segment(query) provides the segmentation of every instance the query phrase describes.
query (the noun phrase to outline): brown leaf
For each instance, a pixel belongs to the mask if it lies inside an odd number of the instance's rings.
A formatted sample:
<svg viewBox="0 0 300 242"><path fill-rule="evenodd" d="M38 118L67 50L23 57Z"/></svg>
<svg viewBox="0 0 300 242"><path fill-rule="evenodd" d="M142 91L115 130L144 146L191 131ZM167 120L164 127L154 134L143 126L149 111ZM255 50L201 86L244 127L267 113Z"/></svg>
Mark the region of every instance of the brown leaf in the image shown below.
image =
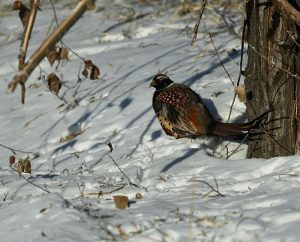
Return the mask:
<svg viewBox="0 0 300 242"><path fill-rule="evenodd" d="M86 77L87 78L89 74L88 70L84 69L82 72L82 75Z"/></svg>
<svg viewBox="0 0 300 242"><path fill-rule="evenodd" d="M110 150L111 153L113 151L113 147L110 141L108 144L107 144Z"/></svg>
<svg viewBox="0 0 300 242"><path fill-rule="evenodd" d="M24 172L27 173L31 174L31 163L29 159L28 158L24 161L23 162L24 168Z"/></svg>
<svg viewBox="0 0 300 242"><path fill-rule="evenodd" d="M100 72L99 68L95 65L93 63L91 60L85 60L84 62L85 66L83 72L82 70L82 75L86 77L88 77L92 80L95 80L99 78Z"/></svg>
<svg viewBox="0 0 300 242"><path fill-rule="evenodd" d="M30 9L20 1L15 1L13 4L12 10L15 10L13 11L19 10L19 16L23 25L24 28L27 24L29 20L30 13Z"/></svg>
<svg viewBox="0 0 300 242"><path fill-rule="evenodd" d="M10 165L13 165L15 162L15 158L16 160L15 156L10 156L9 161Z"/></svg>
<svg viewBox="0 0 300 242"><path fill-rule="evenodd" d="M49 90L57 95L58 95L60 89L62 85L62 84L59 78L53 73L52 73L50 74L49 74L47 78L48 82L48 86Z"/></svg>
<svg viewBox="0 0 300 242"><path fill-rule="evenodd" d="M98 67L94 65L93 64L91 72L90 77L91 80L95 80L99 79L100 71Z"/></svg>
<svg viewBox="0 0 300 242"><path fill-rule="evenodd" d="M245 87L243 86L237 86L239 87L235 87L234 91L236 95L237 95L240 102L246 102L246 100Z"/></svg>
<svg viewBox="0 0 300 242"><path fill-rule="evenodd" d="M23 161L21 160L19 160L17 168L17 171L21 179L21 177L22 173L24 169Z"/></svg>
<svg viewBox="0 0 300 242"><path fill-rule="evenodd" d="M90 1L88 1L87 4L87 10L93 11L96 10L96 6L94 2Z"/></svg>
<svg viewBox="0 0 300 242"><path fill-rule="evenodd" d="M21 1L15 1L13 4L12 10L14 11L19 10L20 10L22 2L21 4Z"/></svg>
<svg viewBox="0 0 300 242"><path fill-rule="evenodd" d="M116 208L123 209L127 208L129 207L128 198L127 196L119 195L115 196L113 196L114 201Z"/></svg>
<svg viewBox="0 0 300 242"><path fill-rule="evenodd" d="M63 143L69 141L73 139L79 135L83 134L87 129L86 127L85 129L81 129L77 131L75 131L66 135L66 136L61 137L59 143Z"/></svg>
<svg viewBox="0 0 300 242"><path fill-rule="evenodd" d="M69 58L69 50L66 48L59 48L59 52L58 50L60 60L67 60L68 62Z"/></svg>
<svg viewBox="0 0 300 242"><path fill-rule="evenodd" d="M47 58L51 66L53 66L54 62L59 59L59 55L56 50L56 47L55 47L49 51L47 55Z"/></svg>
<svg viewBox="0 0 300 242"><path fill-rule="evenodd" d="M90 72L92 68L93 63L92 62L91 60L85 60L84 62L85 66L83 72L82 70L82 75L86 77L88 77Z"/></svg>
<svg viewBox="0 0 300 242"><path fill-rule="evenodd" d="M136 192L136 199L142 199L143 195L142 197L142 194L138 192L137 194Z"/></svg>
<svg viewBox="0 0 300 242"><path fill-rule="evenodd" d="M40 210L40 214L41 213L45 212L48 208L43 208Z"/></svg>

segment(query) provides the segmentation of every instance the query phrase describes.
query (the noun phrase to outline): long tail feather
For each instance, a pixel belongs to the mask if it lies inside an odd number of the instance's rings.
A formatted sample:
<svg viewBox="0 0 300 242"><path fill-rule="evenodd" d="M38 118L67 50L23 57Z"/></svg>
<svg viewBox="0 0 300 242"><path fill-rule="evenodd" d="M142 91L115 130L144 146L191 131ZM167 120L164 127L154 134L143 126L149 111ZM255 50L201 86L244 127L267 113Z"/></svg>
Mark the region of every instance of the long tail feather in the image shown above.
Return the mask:
<svg viewBox="0 0 300 242"><path fill-rule="evenodd" d="M251 121L244 123L238 124L215 122L211 128L210 126L210 130L212 134L220 136L236 136L243 135L247 134L250 130L257 128L258 128L264 118L273 110L269 110Z"/></svg>

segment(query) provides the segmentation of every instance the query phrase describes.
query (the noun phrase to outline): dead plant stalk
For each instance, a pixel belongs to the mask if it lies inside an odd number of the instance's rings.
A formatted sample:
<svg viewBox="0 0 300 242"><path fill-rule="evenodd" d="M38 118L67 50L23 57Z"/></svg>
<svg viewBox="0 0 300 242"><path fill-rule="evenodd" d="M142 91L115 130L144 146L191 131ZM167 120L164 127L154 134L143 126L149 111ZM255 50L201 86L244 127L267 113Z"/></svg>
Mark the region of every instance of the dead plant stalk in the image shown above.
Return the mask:
<svg viewBox="0 0 300 242"><path fill-rule="evenodd" d="M19 57L19 70L22 70L25 64L26 57L29 43L31 36L32 31L34 24L37 12L38 9L40 5L40 1L38 0L34 0L32 5L29 19L24 31L24 35L22 40L21 45Z"/></svg>
<svg viewBox="0 0 300 242"><path fill-rule="evenodd" d="M28 62L24 66L21 71L18 72L11 81L8 86L8 91L14 92L18 84L24 87L25 83L30 75L43 59L47 55L48 51L52 49L55 45L78 20L83 14L87 10L91 8L94 4L95 0L81 0L66 19L60 23L60 24L56 29L40 46L34 53ZM21 99L24 104L25 97Z"/></svg>

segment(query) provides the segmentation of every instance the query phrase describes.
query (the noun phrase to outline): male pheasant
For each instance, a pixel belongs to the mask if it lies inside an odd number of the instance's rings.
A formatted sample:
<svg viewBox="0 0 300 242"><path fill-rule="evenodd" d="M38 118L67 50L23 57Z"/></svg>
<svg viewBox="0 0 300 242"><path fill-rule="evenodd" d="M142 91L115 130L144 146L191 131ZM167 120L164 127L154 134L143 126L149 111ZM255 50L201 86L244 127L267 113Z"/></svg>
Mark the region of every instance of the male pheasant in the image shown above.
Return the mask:
<svg viewBox="0 0 300 242"><path fill-rule="evenodd" d="M150 85L156 88L153 97L152 105L156 115L163 129L167 135L173 136L176 138L196 138L203 135L230 136L239 136L247 134L252 129L257 128L268 112L261 115L255 119L249 122L236 124L219 122L220 121L215 120L199 95L190 88L184 85L175 83L167 76L162 74L157 74L153 79Z"/></svg>

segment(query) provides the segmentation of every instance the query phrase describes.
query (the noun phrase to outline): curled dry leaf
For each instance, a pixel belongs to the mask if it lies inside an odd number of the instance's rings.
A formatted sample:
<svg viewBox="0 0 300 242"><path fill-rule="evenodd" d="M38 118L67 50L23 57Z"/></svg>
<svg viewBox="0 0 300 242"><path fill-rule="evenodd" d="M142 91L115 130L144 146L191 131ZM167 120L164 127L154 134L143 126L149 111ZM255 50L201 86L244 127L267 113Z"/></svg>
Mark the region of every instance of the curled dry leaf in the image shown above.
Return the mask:
<svg viewBox="0 0 300 242"><path fill-rule="evenodd" d="M13 4L12 10L15 10L13 11L19 10L19 16L23 25L24 28L27 24L29 20L30 13L30 9L20 1L15 1Z"/></svg>
<svg viewBox="0 0 300 242"><path fill-rule="evenodd" d="M120 209L124 209L129 207L128 198L127 196L121 195L115 195L117 196L113 196L114 201L116 208Z"/></svg>
<svg viewBox="0 0 300 242"><path fill-rule="evenodd" d="M110 150L111 153L113 151L113 147L110 141L108 144L107 144Z"/></svg>
<svg viewBox="0 0 300 242"><path fill-rule="evenodd" d="M43 208L40 210L40 214L41 213L45 212L48 208Z"/></svg>
<svg viewBox="0 0 300 242"><path fill-rule="evenodd" d="M53 73L52 73L50 74L49 74L47 78L48 82L48 86L49 90L57 95L58 95L60 89L62 85L62 84L59 78Z"/></svg>
<svg viewBox="0 0 300 242"><path fill-rule="evenodd" d="M56 47L56 46L48 52L47 57L48 61L52 67L56 60L58 61L63 60L69 61L69 50L66 48Z"/></svg>
<svg viewBox="0 0 300 242"><path fill-rule="evenodd" d="M94 2L92 1L88 1L87 4L87 9L91 11L92 11L96 10L96 6Z"/></svg>
<svg viewBox="0 0 300 242"><path fill-rule="evenodd" d="M29 159L26 159L24 162L23 160L24 172L27 173L31 174L31 163Z"/></svg>
<svg viewBox="0 0 300 242"><path fill-rule="evenodd" d="M236 95L237 95L240 102L244 102L244 103L246 102L245 87L243 86L237 86L239 87L235 87L234 91Z"/></svg>
<svg viewBox="0 0 300 242"><path fill-rule="evenodd" d="M60 48L59 46L58 51L60 60L67 60L68 62L69 58L69 50L66 48Z"/></svg>
<svg viewBox="0 0 300 242"><path fill-rule="evenodd" d="M20 177L22 176L22 173L24 169L23 161L21 160L19 160L17 168L17 171Z"/></svg>
<svg viewBox="0 0 300 242"><path fill-rule="evenodd" d="M15 156L10 156L9 161L10 165L13 165L14 164L16 159Z"/></svg>
<svg viewBox="0 0 300 242"><path fill-rule="evenodd" d="M22 2L21 4L21 1L14 1L12 8L13 11L20 10L21 6Z"/></svg>
<svg viewBox="0 0 300 242"><path fill-rule="evenodd" d="M138 192L137 194L136 192L136 196L135 196L137 200L140 199L142 199L142 194Z"/></svg>
<svg viewBox="0 0 300 242"><path fill-rule="evenodd" d="M47 58L51 66L53 66L54 62L59 59L59 56L56 50L56 47L55 47L49 51L47 55Z"/></svg>
<svg viewBox="0 0 300 242"><path fill-rule="evenodd" d="M85 66L83 72L82 70L82 75L86 77L86 78L90 78L91 80L95 80L99 78L100 72L99 68L95 65L93 63L91 60L85 60L84 62Z"/></svg>

